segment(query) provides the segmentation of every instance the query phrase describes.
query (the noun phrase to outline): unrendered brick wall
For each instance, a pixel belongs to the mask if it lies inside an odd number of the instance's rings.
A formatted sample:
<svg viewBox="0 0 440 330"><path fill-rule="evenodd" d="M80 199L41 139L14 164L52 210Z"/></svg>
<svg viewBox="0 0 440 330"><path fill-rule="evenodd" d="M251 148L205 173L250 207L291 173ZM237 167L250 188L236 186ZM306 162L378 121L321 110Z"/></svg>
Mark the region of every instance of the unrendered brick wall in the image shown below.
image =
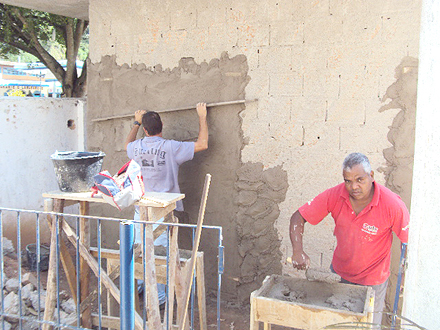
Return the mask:
<svg viewBox="0 0 440 330"><path fill-rule="evenodd" d="M323 190L341 182L341 162L349 152L360 151L369 156L377 182L386 184L385 173L377 170L387 166L389 160L384 154L392 145L387 136L401 108L392 103L388 111L378 111L391 101L384 97L389 87L395 83L395 70L406 57L418 58L418 48L421 0L357 1L352 0L234 1L196 1L188 0L142 1L90 0L91 39L90 60L92 66L89 79L94 85L88 92L90 118L130 113L148 102L145 89L137 89L142 83L136 80L124 79L133 90L121 92L104 73L117 67L129 71L150 69L152 73L178 70L183 58L192 58L198 67L223 58L235 59L237 55L247 69L227 71L229 79L238 79L226 93L222 97L245 97L248 101L243 108L215 112L218 119L228 116L212 133L210 142L223 150L223 138L214 139L219 133L234 136L233 152L221 154L229 166L228 176L219 171L212 184L221 187L209 200L207 213L227 229L224 235L230 238L225 257L229 261L225 270L225 292L244 300L261 279L260 269L254 267L255 283L244 290L242 273L245 268L247 277L250 269L244 262L252 252L243 248L244 241L241 223L236 223L241 205L231 203L226 196L238 199L243 193L237 187L243 167L261 166L261 174L273 170L285 180L285 196L269 197L279 211L277 218L270 222L273 245L278 247L271 253L279 264L268 271L302 276L283 261L292 253L287 230L290 216L298 207ZM327 219L317 226L306 226L304 247L312 260L312 266L329 266L334 245L332 219ZM200 97L213 95L200 93L205 89L214 91L219 79L205 79L200 87L185 85L185 74L178 77L176 94L184 90L188 98L179 97L178 105L173 94L162 104L163 108L193 104ZM116 122L104 132L97 127L89 127L89 136L98 134L104 142L109 138L115 139L115 147L108 143L105 152L111 157L130 127ZM185 183L189 180L187 169L182 173L183 190L188 195L197 194ZM117 106L105 103L106 93L117 94ZM194 165L202 167L208 156L201 156ZM184 135L184 127L175 127L177 136ZM207 77L193 71L191 78ZM225 99L205 99L205 101L229 101ZM95 140L93 148L99 148L99 141ZM225 217L220 215L222 209L228 211ZM195 204L198 199L193 197L189 204ZM252 244L259 239L253 236ZM243 80L243 71L248 78Z"/></svg>

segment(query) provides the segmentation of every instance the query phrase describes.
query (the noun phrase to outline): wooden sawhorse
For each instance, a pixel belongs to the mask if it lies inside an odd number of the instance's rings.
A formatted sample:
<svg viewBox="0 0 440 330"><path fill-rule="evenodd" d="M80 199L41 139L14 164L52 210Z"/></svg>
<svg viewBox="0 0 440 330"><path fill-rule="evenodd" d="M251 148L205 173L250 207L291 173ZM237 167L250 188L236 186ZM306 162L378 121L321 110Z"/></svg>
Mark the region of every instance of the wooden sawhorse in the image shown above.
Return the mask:
<svg viewBox="0 0 440 330"><path fill-rule="evenodd" d="M52 321L56 303L56 245L58 240L60 248L60 259L65 271L72 296L76 302L77 298L76 291L76 272L74 264L63 240L58 238L63 231L71 243L80 251L80 273L81 293L79 298L81 303L81 318L83 327L91 328L96 317L92 316L90 307L84 305L91 300L89 289L90 269L97 277L100 272L102 283L115 300L120 304L120 292L107 272L103 270L91 253L90 243L89 220L81 217L89 215L89 202L106 203L100 196L92 197L90 192L78 193L67 193L59 191L43 194L45 200L45 212L63 213L65 206L80 203L80 232L79 240L76 233L62 217L59 220L59 227L55 226L56 218L54 214L48 214L48 220L51 231L51 245L47 283L47 290L44 321ZM153 232L153 226L146 226L145 235L146 246L144 260L147 270L146 279L147 309L148 325L150 329L162 329L158 300L156 270L156 259L154 255L154 238L161 234ZM147 193L137 204L140 209L140 217L141 221L155 222L161 219L176 221L172 213L176 206L176 202L184 198L184 194L166 193ZM177 233L177 226L170 231L170 260L176 262L170 262L168 299L170 315L173 315L174 293L176 293L178 306L182 294L181 289L187 285L178 279L183 279L178 258ZM143 329L143 320L136 312L135 319L135 329ZM114 328L119 328L114 321L114 317L108 316L102 318L115 325ZM49 329L50 325L44 324L43 329ZM161 232L161 225L155 230ZM142 247L137 252L142 254Z"/></svg>

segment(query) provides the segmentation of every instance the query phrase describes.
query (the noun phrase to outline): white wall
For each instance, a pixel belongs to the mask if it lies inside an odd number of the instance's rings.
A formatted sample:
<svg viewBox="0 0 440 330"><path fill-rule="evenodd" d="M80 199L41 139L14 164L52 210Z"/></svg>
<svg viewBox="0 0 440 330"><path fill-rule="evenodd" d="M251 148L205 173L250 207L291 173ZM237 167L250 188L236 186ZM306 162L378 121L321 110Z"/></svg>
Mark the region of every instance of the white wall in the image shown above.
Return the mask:
<svg viewBox="0 0 440 330"><path fill-rule="evenodd" d="M0 101L0 148L1 152L0 173L0 207L25 209L30 210L43 210L43 202L42 193L59 189L57 183L50 155L56 151L83 150L84 141L83 117L85 106L85 101L76 99L1 97ZM5 235L13 239L15 230L14 225L3 219ZM74 129L68 128L67 122L72 119L76 125Z"/></svg>
<svg viewBox="0 0 440 330"><path fill-rule="evenodd" d="M438 107L438 93L440 89L440 41L439 37L440 29L440 3L435 0L427 0L423 3L421 36L420 40L420 58L418 88L418 95L413 183L410 232L408 258L408 269L406 273L404 297L404 316L424 327L431 329L439 329L438 312L440 308L439 282L440 266L440 243L438 234L440 230L440 209L438 189L440 185L440 169L438 159L440 152L440 136L439 132L440 114Z"/></svg>

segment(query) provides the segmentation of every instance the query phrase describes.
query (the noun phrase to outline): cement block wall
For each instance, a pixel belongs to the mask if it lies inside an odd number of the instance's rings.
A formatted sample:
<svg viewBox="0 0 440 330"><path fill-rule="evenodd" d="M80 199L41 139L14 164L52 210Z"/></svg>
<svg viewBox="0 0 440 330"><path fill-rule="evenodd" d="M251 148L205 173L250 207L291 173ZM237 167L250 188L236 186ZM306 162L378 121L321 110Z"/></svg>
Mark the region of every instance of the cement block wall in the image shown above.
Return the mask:
<svg viewBox="0 0 440 330"><path fill-rule="evenodd" d="M85 101L76 99L32 98L22 97L1 97L0 102L0 149L2 153L0 184L2 188L0 192L0 207L42 211L44 203L42 193L59 189L52 162L50 156L56 151L84 150L84 123ZM35 242L35 219L24 212L21 218L22 232L22 246ZM14 242L16 241L16 218L9 218L5 215L3 219L3 228L5 236ZM42 241L48 242L50 235L45 220L41 229Z"/></svg>
<svg viewBox="0 0 440 330"><path fill-rule="evenodd" d="M393 103L388 111L380 111L390 101L385 96L389 87L396 83L395 70L409 59L417 61L418 49L421 1L318 1L227 1L207 2L175 0L171 1L114 1L90 0L91 43L90 52L89 119L134 112L138 108L153 110L194 104L200 100L211 102L241 97L258 102L247 102L244 108L217 109L209 116L211 148L186 165L181 178L183 192L187 194L185 206L191 218L195 220L201 187L187 182L196 179L188 175L196 170L213 171L213 188L217 184L220 188L210 196L206 216L210 223L225 226L226 267L224 279L224 291L245 300L252 289L260 285L259 281L263 273L295 273L283 261L291 252L287 229L290 216L298 207L323 190L341 182L341 161L350 152L359 151L369 155L378 183L393 185L383 168L399 169L400 163L384 156L384 151L394 146L387 136L401 107ZM107 155L116 156L108 165L114 172L125 158L121 146L133 120L111 122L105 128L92 124L88 125L90 148L103 148ZM319 227L306 226L305 248L311 257L313 266L329 266L334 245L332 219L326 219ZM262 174L272 170L276 177L286 178L285 192L278 184L273 191L282 193L264 195L260 189L241 191L241 171L258 166ZM258 229L266 216L242 217L243 201L270 202L276 215L263 237L240 230L245 221L255 221ZM166 121L176 123L167 135L180 138L191 137L194 132L186 127L191 120L185 119L188 114L167 115ZM262 256L272 256L275 261L271 266L265 262L248 264L254 248L260 252L267 243L272 248ZM195 72L184 68L183 58L192 58ZM210 79L206 67L213 67L222 77ZM226 166L212 160L219 152L227 161ZM164 85L156 83L162 71L167 75ZM226 77L235 78L227 81L233 89L218 84ZM215 63L230 63L230 69L222 70ZM232 136L232 153L228 153L228 134ZM179 72L173 83L168 77L173 72ZM124 86L116 84L121 77L125 80ZM264 182L256 178L246 183Z"/></svg>

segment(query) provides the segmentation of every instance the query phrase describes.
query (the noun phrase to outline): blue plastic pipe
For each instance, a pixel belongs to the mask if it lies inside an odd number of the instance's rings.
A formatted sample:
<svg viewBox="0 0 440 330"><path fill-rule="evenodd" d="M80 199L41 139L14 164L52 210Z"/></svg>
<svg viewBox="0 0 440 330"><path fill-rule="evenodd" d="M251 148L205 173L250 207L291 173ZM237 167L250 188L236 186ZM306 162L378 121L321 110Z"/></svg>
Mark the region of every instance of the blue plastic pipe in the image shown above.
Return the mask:
<svg viewBox="0 0 440 330"><path fill-rule="evenodd" d="M401 253L399 267L398 276L397 280L395 297L394 301L393 314L392 324L392 328L393 330L396 324L396 319L397 313L400 294L401 288L402 277L404 269L405 263L405 257L407 245L407 243L403 243L401 249Z"/></svg>
<svg viewBox="0 0 440 330"><path fill-rule="evenodd" d="M134 283L134 256L133 252L134 234L134 224L130 222L121 222L120 225L120 326L121 330L133 330L135 326L134 322L135 318Z"/></svg>

